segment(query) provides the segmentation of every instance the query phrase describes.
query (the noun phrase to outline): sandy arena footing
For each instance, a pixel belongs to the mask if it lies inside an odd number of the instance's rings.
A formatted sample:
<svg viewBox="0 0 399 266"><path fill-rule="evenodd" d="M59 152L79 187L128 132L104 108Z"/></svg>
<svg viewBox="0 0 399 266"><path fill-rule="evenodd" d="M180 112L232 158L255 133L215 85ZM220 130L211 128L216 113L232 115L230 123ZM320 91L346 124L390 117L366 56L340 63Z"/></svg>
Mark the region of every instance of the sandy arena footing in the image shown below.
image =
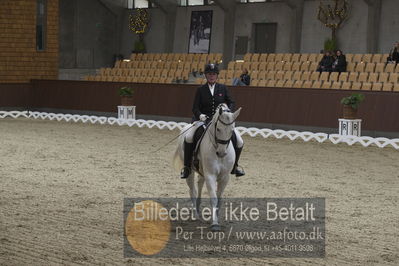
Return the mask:
<svg viewBox="0 0 399 266"><path fill-rule="evenodd" d="M225 197L326 197L326 259L273 259L269 258L237 259L147 259L123 258L123 222L122 205L124 197L188 197L188 189L185 182L179 179L171 163L175 144L170 144L157 153L153 152L177 135L177 131L103 125L95 125L26 119L1 119L0 124L0 181L0 265L109 264L133 264L138 265L167 264L202 265L206 264L229 265L233 264L287 265L399 265L399 152L391 148L385 148L339 145L324 143L256 138L244 136L245 146L241 162L248 174L240 179L232 178L225 192Z"/></svg>

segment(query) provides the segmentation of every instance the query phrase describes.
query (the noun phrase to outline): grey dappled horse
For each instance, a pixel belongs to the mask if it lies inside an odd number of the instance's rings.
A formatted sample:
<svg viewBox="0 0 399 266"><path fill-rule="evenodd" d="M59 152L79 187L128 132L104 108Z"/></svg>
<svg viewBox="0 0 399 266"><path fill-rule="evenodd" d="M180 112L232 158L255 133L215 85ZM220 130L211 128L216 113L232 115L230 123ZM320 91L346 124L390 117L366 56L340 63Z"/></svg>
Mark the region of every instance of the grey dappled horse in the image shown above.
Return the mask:
<svg viewBox="0 0 399 266"><path fill-rule="evenodd" d="M200 211L201 195L204 181L207 187L210 198L212 210L212 222L211 229L216 231L220 229L218 214L218 210L221 205L221 198L224 190L229 182L230 176L235 160L235 153L231 139L235 125L235 121L241 111L240 107L236 112L232 113L225 103L218 106L218 107L211 121L208 129L203 137L198 154L199 163L198 180L198 190L195 181L195 171L191 171L190 176L186 179L190 192L190 196L198 218ZM175 168L180 170L183 165L184 151L183 146L185 134L183 133L178 140L178 145L174 157L174 162ZM184 132L193 125L190 124L181 130ZM194 123L202 123L198 121Z"/></svg>

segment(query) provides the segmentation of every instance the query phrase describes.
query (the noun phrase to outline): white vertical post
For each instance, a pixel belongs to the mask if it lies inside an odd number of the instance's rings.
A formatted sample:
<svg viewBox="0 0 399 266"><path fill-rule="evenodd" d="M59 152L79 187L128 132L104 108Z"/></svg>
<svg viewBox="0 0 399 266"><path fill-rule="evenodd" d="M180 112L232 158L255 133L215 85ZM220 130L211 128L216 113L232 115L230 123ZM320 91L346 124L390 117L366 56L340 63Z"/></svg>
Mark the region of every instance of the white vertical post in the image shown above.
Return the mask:
<svg viewBox="0 0 399 266"><path fill-rule="evenodd" d="M136 106L118 106L118 118L121 119L127 119L132 120L130 119L136 120L135 113Z"/></svg>
<svg viewBox="0 0 399 266"><path fill-rule="evenodd" d="M338 119L339 121L339 133L340 135L344 135L361 136L361 119Z"/></svg>

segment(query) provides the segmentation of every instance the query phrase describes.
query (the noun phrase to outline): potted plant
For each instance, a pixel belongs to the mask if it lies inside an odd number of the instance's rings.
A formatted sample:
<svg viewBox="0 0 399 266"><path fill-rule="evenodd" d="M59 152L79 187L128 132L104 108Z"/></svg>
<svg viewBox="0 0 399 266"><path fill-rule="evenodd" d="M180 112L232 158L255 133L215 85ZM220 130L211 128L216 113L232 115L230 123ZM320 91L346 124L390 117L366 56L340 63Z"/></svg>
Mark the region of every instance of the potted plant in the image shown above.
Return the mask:
<svg viewBox="0 0 399 266"><path fill-rule="evenodd" d="M146 49L145 44L143 40L139 40L135 42L134 47L134 53L146 53Z"/></svg>
<svg viewBox="0 0 399 266"><path fill-rule="evenodd" d="M357 111L360 104L364 99L365 97L363 94L355 93L347 97L342 98L341 103L342 105L343 103L343 115L345 119L356 119L357 117Z"/></svg>
<svg viewBox="0 0 399 266"><path fill-rule="evenodd" d="M326 39L324 43L324 51L335 51L337 48L337 44L336 40L330 39Z"/></svg>
<svg viewBox="0 0 399 266"><path fill-rule="evenodd" d="M119 88L119 94L121 97L121 105L124 106L133 106L133 97L134 89L130 87L123 87Z"/></svg>

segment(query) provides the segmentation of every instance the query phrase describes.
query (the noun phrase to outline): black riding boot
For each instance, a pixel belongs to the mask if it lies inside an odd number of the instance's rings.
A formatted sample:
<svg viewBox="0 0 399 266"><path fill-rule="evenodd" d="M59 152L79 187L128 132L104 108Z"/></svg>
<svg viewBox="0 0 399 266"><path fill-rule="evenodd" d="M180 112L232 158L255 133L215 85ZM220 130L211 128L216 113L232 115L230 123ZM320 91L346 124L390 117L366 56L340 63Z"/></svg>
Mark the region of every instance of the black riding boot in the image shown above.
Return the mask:
<svg viewBox="0 0 399 266"><path fill-rule="evenodd" d="M188 178L191 173L191 165L194 148L194 144L192 143L187 143L185 140L184 143L184 168L182 169L180 177L183 179Z"/></svg>
<svg viewBox="0 0 399 266"><path fill-rule="evenodd" d="M238 148L234 147L236 155L235 162L233 169L231 173L236 175L236 177L243 176L245 175L245 173L243 169L239 169L238 166L238 162L243 148Z"/></svg>

